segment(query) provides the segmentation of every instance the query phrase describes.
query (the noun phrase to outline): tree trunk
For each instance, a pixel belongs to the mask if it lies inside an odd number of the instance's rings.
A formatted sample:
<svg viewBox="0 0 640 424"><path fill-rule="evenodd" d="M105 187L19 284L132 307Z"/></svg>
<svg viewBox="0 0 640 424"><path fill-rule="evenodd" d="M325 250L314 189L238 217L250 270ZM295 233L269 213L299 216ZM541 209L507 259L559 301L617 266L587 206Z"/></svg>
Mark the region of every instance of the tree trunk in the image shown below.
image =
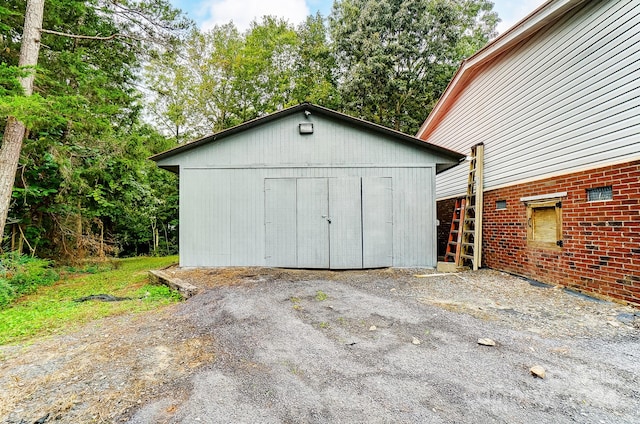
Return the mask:
<svg viewBox="0 0 640 424"><path fill-rule="evenodd" d="M102 221L100 220L99 219L100 233L100 244L99 257L102 258L105 256L104 245L104 225Z"/></svg>
<svg viewBox="0 0 640 424"><path fill-rule="evenodd" d="M24 124L20 122L14 117L8 117L0 149L0 242L3 238L10 203L12 190L14 183L24 136L26 129ZM30 96L33 91L33 84L40 46L40 30L42 26L44 10L44 0L27 0L24 27L19 60L19 67L32 67L26 77L19 79L25 96Z"/></svg>
<svg viewBox="0 0 640 424"><path fill-rule="evenodd" d="M11 245L11 252L15 252L16 248L16 224L13 224L12 226Z"/></svg>
<svg viewBox="0 0 640 424"><path fill-rule="evenodd" d="M8 119L0 148L0 240L3 238L5 225L11 200L12 189L14 184L23 139L25 132L25 128L23 124L18 121L13 117L9 117Z"/></svg>
<svg viewBox="0 0 640 424"><path fill-rule="evenodd" d="M18 246L17 251L19 255L21 255L23 250L23 246L24 238L23 238L21 229L18 223L18 228L20 231L20 233L18 242Z"/></svg>
<svg viewBox="0 0 640 424"><path fill-rule="evenodd" d="M82 245L82 241L83 233L82 235L83 227L81 209L81 205L80 200L78 200L77 205L76 229L75 231L76 237L76 250L79 251Z"/></svg>

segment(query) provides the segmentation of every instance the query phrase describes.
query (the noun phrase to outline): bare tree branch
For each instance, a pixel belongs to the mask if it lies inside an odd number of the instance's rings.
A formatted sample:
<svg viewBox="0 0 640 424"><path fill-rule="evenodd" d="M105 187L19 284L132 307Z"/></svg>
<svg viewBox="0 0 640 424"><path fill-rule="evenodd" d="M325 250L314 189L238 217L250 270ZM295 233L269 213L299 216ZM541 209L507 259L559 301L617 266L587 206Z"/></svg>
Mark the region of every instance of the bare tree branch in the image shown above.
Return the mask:
<svg viewBox="0 0 640 424"><path fill-rule="evenodd" d="M97 36L81 35L61 32L40 28L39 31L43 33L51 34L75 39L79 39L96 40L103 41L112 40L118 38L127 38L136 40L141 42L141 40L135 37L129 35L118 33L113 34L108 36Z"/></svg>

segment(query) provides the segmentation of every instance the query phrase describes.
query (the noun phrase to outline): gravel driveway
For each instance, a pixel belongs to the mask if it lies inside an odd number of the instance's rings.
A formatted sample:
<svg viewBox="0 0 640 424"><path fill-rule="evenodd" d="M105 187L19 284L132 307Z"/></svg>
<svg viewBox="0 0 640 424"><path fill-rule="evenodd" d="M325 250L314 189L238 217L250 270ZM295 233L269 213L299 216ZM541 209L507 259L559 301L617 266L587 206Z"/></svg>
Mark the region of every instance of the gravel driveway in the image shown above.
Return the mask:
<svg viewBox="0 0 640 424"><path fill-rule="evenodd" d="M225 423L640 423L640 310L576 296L561 289L533 285L525 280L489 270L438 276L433 270L387 270L338 272L237 268L210 270L173 270L174 275L203 288L198 296L156 314L107 320L74 333L29 345L0 348L0 387L7 388L5 396L0 395L0 422L30 423L49 414L44 422ZM36 368L46 375L27 391L25 380ZM537 364L547 371L544 379L532 376L529 369ZM88 363L74 375L73 369L80 357ZM492 338L496 346L478 345L479 338ZM63 402L73 394L74 402ZM105 344L105 332L112 343Z"/></svg>

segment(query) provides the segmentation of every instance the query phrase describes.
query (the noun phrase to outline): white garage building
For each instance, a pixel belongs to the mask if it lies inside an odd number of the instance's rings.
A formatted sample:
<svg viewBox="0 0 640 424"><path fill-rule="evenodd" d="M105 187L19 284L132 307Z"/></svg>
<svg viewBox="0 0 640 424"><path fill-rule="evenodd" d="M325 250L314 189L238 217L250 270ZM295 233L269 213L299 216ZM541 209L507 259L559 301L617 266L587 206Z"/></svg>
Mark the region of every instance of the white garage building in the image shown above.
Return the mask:
<svg viewBox="0 0 640 424"><path fill-rule="evenodd" d="M436 266L435 173L456 165L465 155L426 143L416 138L312 104L302 104L257 119L156 155L152 159L162 168L178 173L180 178L180 265L184 267L207 266L267 266L297 268L348 269L385 267Z"/></svg>

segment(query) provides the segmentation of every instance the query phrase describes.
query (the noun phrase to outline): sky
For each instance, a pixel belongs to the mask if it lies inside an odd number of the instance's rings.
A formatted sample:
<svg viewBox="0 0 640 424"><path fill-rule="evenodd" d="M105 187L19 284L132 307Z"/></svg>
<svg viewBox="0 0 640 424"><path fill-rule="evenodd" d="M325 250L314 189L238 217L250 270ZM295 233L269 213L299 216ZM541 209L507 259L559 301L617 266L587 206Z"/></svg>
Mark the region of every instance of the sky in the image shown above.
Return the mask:
<svg viewBox="0 0 640 424"><path fill-rule="evenodd" d="M328 16L334 0L170 0L174 6L185 11L190 18L197 22L201 29L207 30L218 24L224 24L232 20L241 31L248 28L251 21L264 15L273 15L285 18L295 25L305 20L306 16L319 12L324 16ZM494 0L494 7L502 21L498 26L498 32L502 33L538 7L545 0Z"/></svg>

